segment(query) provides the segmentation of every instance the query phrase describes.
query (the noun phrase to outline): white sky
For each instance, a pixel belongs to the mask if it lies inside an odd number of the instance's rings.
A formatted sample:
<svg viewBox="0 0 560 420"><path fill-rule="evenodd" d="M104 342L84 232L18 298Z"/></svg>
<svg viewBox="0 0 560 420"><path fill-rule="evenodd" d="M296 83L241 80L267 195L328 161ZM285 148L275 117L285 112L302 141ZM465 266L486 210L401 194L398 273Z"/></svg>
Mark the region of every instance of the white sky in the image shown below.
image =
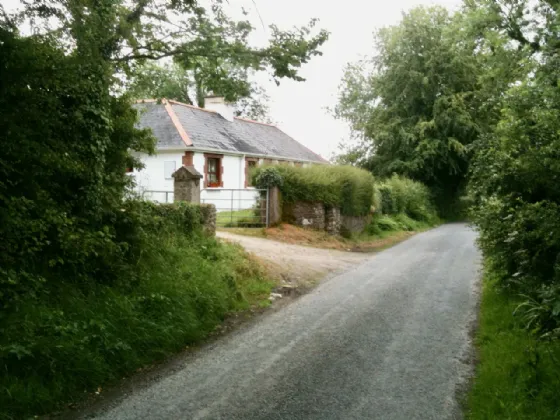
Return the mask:
<svg viewBox="0 0 560 420"><path fill-rule="evenodd" d="M382 1L346 0L342 1L296 0L243 0L228 0L233 7L237 5L254 10L256 5L265 25L276 24L281 28L286 28L307 23L309 19L315 17L320 19L318 27L326 29L331 33L329 39L322 48L323 56L316 57L302 68L301 75L307 79L304 83L284 79L278 87L273 83L267 83L266 88L272 100L271 109L271 116L284 131L314 151L327 158L337 151L339 143L349 141L350 133L347 125L331 116L326 108L336 106L338 89L346 63L357 61L365 55L373 55L373 32L382 27L398 23L403 12L419 5L431 5L436 4L455 9L461 4L461 0L398 0ZM255 25L262 33L262 26L258 20Z"/></svg>
<svg viewBox="0 0 560 420"><path fill-rule="evenodd" d="M346 0L342 1L300 0L229 0L223 3L236 12L243 7L254 14L251 19L258 31L256 39L264 39L268 37L255 12L257 8L265 25L275 24L283 29L306 24L312 18L319 18L318 27L326 29L331 33L329 39L322 48L323 56L314 58L303 67L300 74L307 79L304 83L283 79L279 87L269 81L267 76L258 77L271 97L271 117L287 133L314 151L329 159L336 150L339 143L349 141L349 129L345 123L334 119L326 109L336 104L338 88L346 64L357 60L364 56L374 54L372 32L382 27L398 23L402 13L418 5L426 5L439 4L453 9L460 5L461 0L392 0L388 1ZM19 5L19 0L0 0L7 10Z"/></svg>

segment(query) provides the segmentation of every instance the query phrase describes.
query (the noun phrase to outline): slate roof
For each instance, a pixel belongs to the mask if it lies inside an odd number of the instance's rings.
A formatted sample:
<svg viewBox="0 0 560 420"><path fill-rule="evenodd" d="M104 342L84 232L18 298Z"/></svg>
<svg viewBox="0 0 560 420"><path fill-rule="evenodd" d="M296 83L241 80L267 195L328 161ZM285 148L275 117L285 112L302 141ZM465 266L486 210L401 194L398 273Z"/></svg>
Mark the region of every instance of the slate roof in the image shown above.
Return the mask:
<svg viewBox="0 0 560 420"><path fill-rule="evenodd" d="M237 118L230 122L215 112L175 102L168 101L179 122L192 142L192 147L198 149L218 150L225 152L243 153L249 155L261 155L298 161L327 162L322 158L274 126ZM188 149L172 120L163 103L150 102L134 104L140 110L139 127L144 128L151 128L158 141L157 149L183 148Z"/></svg>

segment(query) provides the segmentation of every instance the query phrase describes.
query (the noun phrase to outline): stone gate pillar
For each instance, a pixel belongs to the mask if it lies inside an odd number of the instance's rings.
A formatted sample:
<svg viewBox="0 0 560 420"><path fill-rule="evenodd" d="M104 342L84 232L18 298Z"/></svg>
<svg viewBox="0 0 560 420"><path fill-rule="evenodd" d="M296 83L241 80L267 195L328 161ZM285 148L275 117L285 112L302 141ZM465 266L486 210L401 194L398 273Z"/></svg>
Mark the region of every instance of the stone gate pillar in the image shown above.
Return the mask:
<svg viewBox="0 0 560 420"><path fill-rule="evenodd" d="M174 181L174 202L181 202L181 201L200 204L200 180L204 177L192 166L183 166L172 174Z"/></svg>
<svg viewBox="0 0 560 420"><path fill-rule="evenodd" d="M281 194L279 188L276 186L269 188L268 197L268 218L269 226L275 226L279 224L282 220L282 211Z"/></svg>

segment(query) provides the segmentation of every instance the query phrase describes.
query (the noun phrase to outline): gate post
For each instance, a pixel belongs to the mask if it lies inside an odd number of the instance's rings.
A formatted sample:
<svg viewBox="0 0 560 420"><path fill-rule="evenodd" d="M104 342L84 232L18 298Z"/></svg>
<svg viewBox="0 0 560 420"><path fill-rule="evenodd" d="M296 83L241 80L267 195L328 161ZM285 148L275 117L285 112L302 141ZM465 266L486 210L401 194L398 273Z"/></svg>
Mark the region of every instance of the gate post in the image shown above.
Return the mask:
<svg viewBox="0 0 560 420"><path fill-rule="evenodd" d="M268 189L267 212L268 218L267 222L268 222L267 227L276 225L280 223L282 218L281 205L281 196L280 189L276 186L275 186Z"/></svg>
<svg viewBox="0 0 560 420"><path fill-rule="evenodd" d="M174 181L174 202L186 201L191 203L200 204L200 181L203 176L192 166L183 166L172 174Z"/></svg>

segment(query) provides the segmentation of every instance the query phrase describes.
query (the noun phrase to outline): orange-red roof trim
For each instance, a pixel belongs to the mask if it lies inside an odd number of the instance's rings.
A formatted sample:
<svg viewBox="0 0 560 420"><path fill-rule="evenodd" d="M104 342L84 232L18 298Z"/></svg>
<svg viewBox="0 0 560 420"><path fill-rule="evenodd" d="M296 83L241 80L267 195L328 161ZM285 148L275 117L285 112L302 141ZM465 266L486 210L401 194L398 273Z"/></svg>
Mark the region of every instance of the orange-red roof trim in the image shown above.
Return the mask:
<svg viewBox="0 0 560 420"><path fill-rule="evenodd" d="M179 134L186 146L193 146L192 141L181 124L170 103L172 101L168 101L163 98L162 102L165 106L165 108Z"/></svg>

